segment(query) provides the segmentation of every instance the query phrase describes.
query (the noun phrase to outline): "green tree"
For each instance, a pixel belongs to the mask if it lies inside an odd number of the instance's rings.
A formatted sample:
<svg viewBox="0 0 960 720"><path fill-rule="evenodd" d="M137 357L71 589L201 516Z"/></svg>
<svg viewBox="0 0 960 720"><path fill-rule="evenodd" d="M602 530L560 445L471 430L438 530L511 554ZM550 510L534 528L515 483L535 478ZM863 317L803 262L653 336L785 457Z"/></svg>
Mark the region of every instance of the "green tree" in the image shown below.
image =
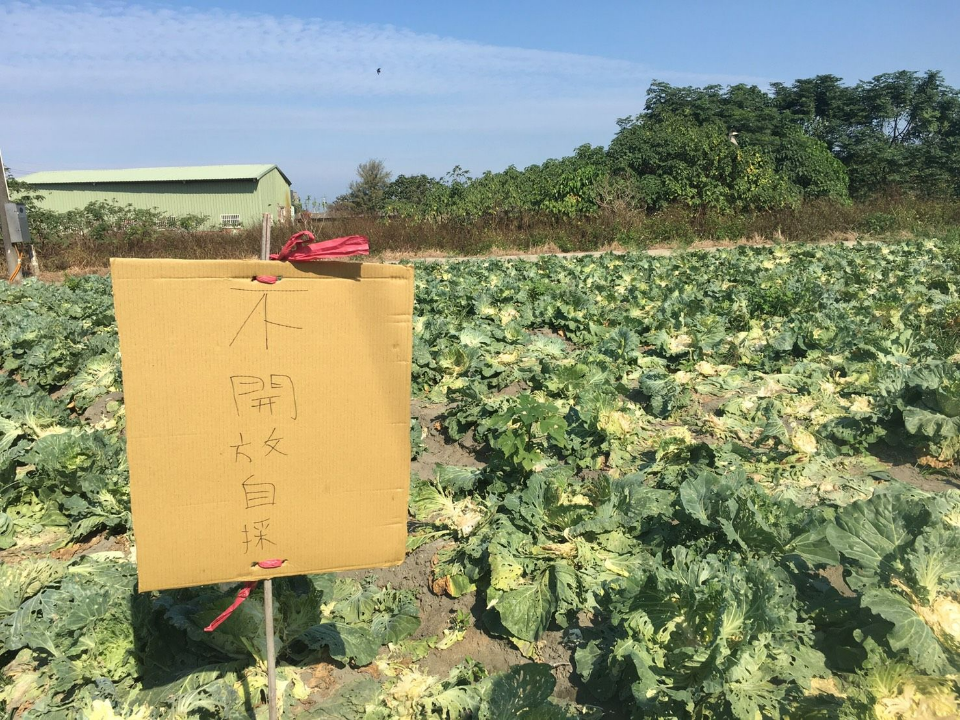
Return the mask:
<svg viewBox="0 0 960 720"><path fill-rule="evenodd" d="M426 214L430 199L442 186L441 182L424 174L409 176L401 174L385 188L384 194L387 212L407 217L417 217Z"/></svg>
<svg viewBox="0 0 960 720"><path fill-rule="evenodd" d="M536 171L532 179L536 182L536 200L538 209L558 217L572 217L591 214L597 211L600 205L600 193L610 175L610 160L603 147L586 144L575 149L574 155L555 160L548 160L539 167L529 168L526 172Z"/></svg>
<svg viewBox="0 0 960 720"><path fill-rule="evenodd" d="M676 202L697 210L711 209L720 212L781 207L798 199L798 190L774 171L772 159L758 148L741 147L729 141L727 128L717 120L704 124L684 116L662 116L655 121L643 117L621 122L621 129L610 146L609 152L615 167L633 175L640 196L650 209L659 209Z"/></svg>
<svg viewBox="0 0 960 720"><path fill-rule="evenodd" d="M800 110L795 114L784 110L786 86L779 86L781 96L768 94L755 85L737 84L724 89L715 84L703 88L677 87L655 80L648 91L644 117L647 121L664 122L671 117L680 117L703 126L716 126L728 132L738 132L737 143L745 152L758 150L777 174L804 197L829 197L840 200L847 200L848 177L843 165L833 157L821 138L811 136L802 125Z"/></svg>
<svg viewBox="0 0 960 720"><path fill-rule="evenodd" d="M848 129L860 115L856 89L842 85L842 79L834 75L827 74L805 79L798 79L790 85L772 83L774 101L779 111L789 123L799 126L804 134L823 141L831 152L839 153Z"/></svg>
<svg viewBox="0 0 960 720"><path fill-rule="evenodd" d="M458 166L441 178L402 175L392 182L381 162L372 160L358 167L358 179L336 203L357 212L387 213L422 219L472 221L486 216L522 223L529 214L561 219L581 217L611 208L659 210L673 203L721 213L776 208L810 198L828 198L844 202L891 188L932 195L960 195L960 101L957 91L945 84L939 72L899 71L848 87L838 76L824 74L787 84L774 82L769 93L754 85L679 87L655 80L648 90L643 113L618 120L619 132L607 150L585 144L569 156L520 169L511 166L500 172L485 172L476 178Z"/></svg>
<svg viewBox="0 0 960 720"><path fill-rule="evenodd" d="M863 114L853 129L843 150L856 192L862 195L895 187L927 195L956 194L960 177L960 157L957 153L960 134L960 96L956 90L946 85L939 72L931 71L921 74L909 71L881 74L856 86Z"/></svg>
<svg viewBox="0 0 960 720"><path fill-rule="evenodd" d="M849 177L846 168L842 162L832 154L824 141L806 134L797 126L772 141L772 148L775 170L799 190L805 198L825 197L848 202Z"/></svg>
<svg viewBox="0 0 960 720"><path fill-rule="evenodd" d="M347 193L338 197L334 202L334 206L355 212L365 214L379 213L383 210L386 192L391 180L391 174L380 159L372 159L360 164L357 168L357 179L351 182Z"/></svg>
<svg viewBox="0 0 960 720"><path fill-rule="evenodd" d="M841 79L830 74L794 81L791 85L773 84L774 97L781 112L801 127L806 134L824 141L837 158L843 162L849 174L851 195L862 197L894 188L927 195L954 196L960 192L960 102L957 91L945 84L939 72L899 71L880 75L851 87L843 85Z"/></svg>
<svg viewBox="0 0 960 720"><path fill-rule="evenodd" d="M644 115L655 122L674 116L685 117L699 124L721 123L728 131L735 131L748 138L756 145L766 145L769 138L777 136L782 125L782 121L773 98L756 86L739 84L724 89L718 85L710 85L703 88L687 87L675 87L661 81L654 81L648 89Z"/></svg>

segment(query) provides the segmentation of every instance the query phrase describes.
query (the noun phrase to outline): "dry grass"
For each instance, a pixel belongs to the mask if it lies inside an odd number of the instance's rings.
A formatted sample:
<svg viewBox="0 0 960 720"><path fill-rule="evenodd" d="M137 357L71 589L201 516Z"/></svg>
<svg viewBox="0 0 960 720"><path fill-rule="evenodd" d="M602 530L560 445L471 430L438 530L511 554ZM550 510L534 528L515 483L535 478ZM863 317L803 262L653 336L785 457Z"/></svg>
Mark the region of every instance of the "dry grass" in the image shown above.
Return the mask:
<svg viewBox="0 0 960 720"><path fill-rule="evenodd" d="M41 271L37 277L44 282L62 282L65 276L71 276L94 275L106 276L109 272L109 267L96 267L76 266L67 268L63 270L46 270L41 267Z"/></svg>
<svg viewBox="0 0 960 720"><path fill-rule="evenodd" d="M693 214L687 209L674 207L648 217L634 211L563 220L548 217L488 218L471 223L414 221L405 219L347 218L314 222L307 227L321 240L358 234L370 238L373 258L384 261L475 256L521 256L554 253L599 252L637 249L706 248L798 242L848 241L857 239L923 236L960 237L960 201L940 201L898 197L847 205L816 200L795 208L742 215ZM107 267L111 257L161 257L191 259L227 259L259 257L260 228L237 231L199 232L164 231L148 238L130 238L119 232L98 240L82 236L61 238L36 245L43 270L59 272L77 268L100 269ZM272 249L276 253L291 234L308 226L290 225L274 227Z"/></svg>

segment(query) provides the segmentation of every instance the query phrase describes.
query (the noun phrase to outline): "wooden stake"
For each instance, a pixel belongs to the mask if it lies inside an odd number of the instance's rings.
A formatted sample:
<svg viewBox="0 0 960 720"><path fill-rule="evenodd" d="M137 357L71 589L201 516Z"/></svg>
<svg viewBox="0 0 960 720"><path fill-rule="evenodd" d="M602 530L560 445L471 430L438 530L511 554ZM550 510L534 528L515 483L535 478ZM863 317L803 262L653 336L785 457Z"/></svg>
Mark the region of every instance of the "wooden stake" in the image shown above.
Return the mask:
<svg viewBox="0 0 960 720"><path fill-rule="evenodd" d="M30 274L34 277L39 277L40 269L36 251L32 242L25 245L25 253L30 269Z"/></svg>
<svg viewBox="0 0 960 720"><path fill-rule="evenodd" d="M261 238L261 243L260 260L269 260L271 241L272 214L264 213L262 217Z"/></svg>
<svg viewBox="0 0 960 720"><path fill-rule="evenodd" d="M6 273L4 277L15 284L20 284L22 280L22 272L11 278L20 263L19 255L12 242L12 232L8 222L5 205L9 200L9 192L6 179L6 171L2 161L2 153L0 153L0 232L2 232L6 265Z"/></svg>
<svg viewBox="0 0 960 720"><path fill-rule="evenodd" d="M276 669L273 612L273 602L272 579L268 578L263 582L264 590L264 604L267 658L269 720L278 720L276 677Z"/></svg>
<svg viewBox="0 0 960 720"><path fill-rule="evenodd" d="M266 642L267 658L268 692L268 714L269 720L278 720L276 680L276 659L274 635L272 578L268 578L263 581ZM268 262L270 253L270 234L272 219L272 215L264 214L262 220L262 226L260 259Z"/></svg>

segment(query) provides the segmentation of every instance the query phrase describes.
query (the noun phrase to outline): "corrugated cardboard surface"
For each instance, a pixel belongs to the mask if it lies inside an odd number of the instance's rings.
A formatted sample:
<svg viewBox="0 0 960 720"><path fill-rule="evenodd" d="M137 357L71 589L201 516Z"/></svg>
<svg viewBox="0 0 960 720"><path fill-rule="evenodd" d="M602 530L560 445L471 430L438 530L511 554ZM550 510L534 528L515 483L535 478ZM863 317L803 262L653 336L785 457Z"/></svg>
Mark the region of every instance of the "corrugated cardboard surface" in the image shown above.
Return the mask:
<svg viewBox="0 0 960 720"><path fill-rule="evenodd" d="M400 564L404 558L410 461L409 412L412 341L413 271L403 266L336 262L298 264L252 261L194 261L115 259L111 265L122 360L134 528L140 591L299 574ZM285 560L279 569L261 570L255 563L272 558ZM283 276L276 285L266 285L252 280L258 274Z"/></svg>

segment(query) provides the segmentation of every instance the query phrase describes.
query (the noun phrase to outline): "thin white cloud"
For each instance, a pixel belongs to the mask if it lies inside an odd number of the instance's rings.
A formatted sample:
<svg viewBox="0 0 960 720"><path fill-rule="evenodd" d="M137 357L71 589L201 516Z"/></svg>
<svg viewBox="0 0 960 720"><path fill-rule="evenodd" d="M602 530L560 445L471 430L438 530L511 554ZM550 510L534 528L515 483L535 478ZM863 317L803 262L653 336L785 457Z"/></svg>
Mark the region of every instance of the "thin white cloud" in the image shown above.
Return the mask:
<svg viewBox="0 0 960 720"><path fill-rule="evenodd" d="M308 166L313 152L317 167L334 142L356 155L340 171L342 183L372 151L408 157L410 145L422 147L424 167L467 165L479 170L540 161L523 150L531 135L557 138L561 144L552 155L565 154L581 142L607 142L615 130L616 117L640 111L649 82L655 77L679 84L765 82L759 78L676 74L620 60L576 54L482 44L392 27L214 10L161 9L115 3L66 6L16 2L0 5L0 45L4 50L0 74L12 103L0 112L0 131L9 158L21 153L29 165L55 168L217 162L267 161ZM460 134L466 158L431 157L430 134ZM297 150L297 159L282 156Z"/></svg>

